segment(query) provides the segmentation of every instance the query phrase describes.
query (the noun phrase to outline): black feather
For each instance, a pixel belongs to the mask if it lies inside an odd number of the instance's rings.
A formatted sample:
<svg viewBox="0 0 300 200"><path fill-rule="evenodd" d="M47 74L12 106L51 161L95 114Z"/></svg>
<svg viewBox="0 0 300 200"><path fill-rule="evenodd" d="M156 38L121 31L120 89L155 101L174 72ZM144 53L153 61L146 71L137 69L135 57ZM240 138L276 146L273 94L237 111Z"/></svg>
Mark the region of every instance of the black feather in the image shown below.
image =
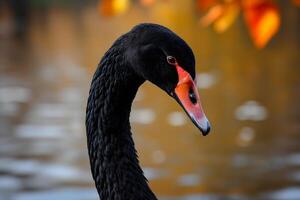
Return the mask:
<svg viewBox="0 0 300 200"><path fill-rule="evenodd" d="M151 191L140 167L130 129L129 116L132 102L140 85L146 80L149 80L167 92L170 92L175 87L178 80L177 74L175 68L167 63L166 56L171 55L177 58L178 62L190 73L192 77L195 77L195 71L194 67L195 63L192 51L184 41L174 33L168 29L159 25L151 24L142 24L135 27L129 32L119 38L105 54L100 62L92 80L87 104L86 115L86 128L88 149L92 174L101 200L155 200L156 198L152 191Z"/></svg>

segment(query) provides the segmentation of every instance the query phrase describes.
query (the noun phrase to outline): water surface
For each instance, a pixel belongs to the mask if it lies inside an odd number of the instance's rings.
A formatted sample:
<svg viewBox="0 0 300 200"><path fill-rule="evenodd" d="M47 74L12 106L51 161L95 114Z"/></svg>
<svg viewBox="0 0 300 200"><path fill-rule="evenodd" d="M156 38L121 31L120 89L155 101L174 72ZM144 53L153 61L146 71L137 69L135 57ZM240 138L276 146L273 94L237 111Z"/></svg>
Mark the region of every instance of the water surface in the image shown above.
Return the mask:
<svg viewBox="0 0 300 200"><path fill-rule="evenodd" d="M294 199L300 198L300 108L299 27L299 11L289 6L284 6L283 14L284 18L282 30L264 50L258 50L253 47L242 22L238 21L234 26L222 35L216 34L210 29L200 28L191 1L177 1L169 5L166 1L158 3L149 10L135 6L125 15L113 18L100 18L93 5L89 5L79 8L51 7L43 12L33 9L30 14L30 24L24 37L20 39L10 35L0 38L0 167L0 200L46 200L50 199L79 200L97 200L97 194L91 177L87 153L84 122L85 114L85 106L90 80L100 58L116 38L137 23L148 21L159 23L169 27L185 39L193 49L197 60L198 86L205 111L213 126L211 134L204 138L184 114L179 106L162 91L149 83L144 84L140 89L135 100L131 116L134 137L141 162L152 189L161 199L178 200L215 199Z"/></svg>

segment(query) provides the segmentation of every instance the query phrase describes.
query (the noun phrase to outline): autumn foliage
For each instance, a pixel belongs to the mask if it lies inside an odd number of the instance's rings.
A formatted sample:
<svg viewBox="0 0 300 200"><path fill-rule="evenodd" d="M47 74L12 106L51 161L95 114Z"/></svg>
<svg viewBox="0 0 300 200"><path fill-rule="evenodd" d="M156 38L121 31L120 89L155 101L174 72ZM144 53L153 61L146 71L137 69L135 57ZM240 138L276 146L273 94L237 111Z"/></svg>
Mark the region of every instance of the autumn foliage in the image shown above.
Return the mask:
<svg viewBox="0 0 300 200"><path fill-rule="evenodd" d="M247 26L254 44L259 48L263 48L270 40L274 36L278 30L280 25L280 15L278 7L274 1L270 0L238 0L224 1L210 0L211 7L204 9L208 11L201 19L200 23L204 26L213 25L214 29L218 32L222 32L226 31L239 15L241 13ZM201 9L206 7L208 1L198 0L199 8ZM201 2L203 2L205 6L201 6Z"/></svg>
<svg viewBox="0 0 300 200"><path fill-rule="evenodd" d="M255 45L259 48L263 48L266 44L278 30L280 25L280 17L279 13L278 8L275 4L270 1L260 1L262 2L252 3L245 3L244 8L244 18L247 25L250 33Z"/></svg>
<svg viewBox="0 0 300 200"><path fill-rule="evenodd" d="M203 27L212 26L215 31L219 33L222 33L228 29L235 21L240 16L242 16L249 31L252 41L257 48L263 48L279 30L281 22L279 7L274 0L195 0L195 5L196 9L201 15L199 22ZM137 1L131 0L100 0L98 8L99 11L102 16L112 16L119 15L127 11L132 3ZM161 0L139 0L138 2L143 6L148 7L152 6L157 1L163 1ZM300 7L300 0L290 0L295 5ZM169 4L176 0L168 0Z"/></svg>

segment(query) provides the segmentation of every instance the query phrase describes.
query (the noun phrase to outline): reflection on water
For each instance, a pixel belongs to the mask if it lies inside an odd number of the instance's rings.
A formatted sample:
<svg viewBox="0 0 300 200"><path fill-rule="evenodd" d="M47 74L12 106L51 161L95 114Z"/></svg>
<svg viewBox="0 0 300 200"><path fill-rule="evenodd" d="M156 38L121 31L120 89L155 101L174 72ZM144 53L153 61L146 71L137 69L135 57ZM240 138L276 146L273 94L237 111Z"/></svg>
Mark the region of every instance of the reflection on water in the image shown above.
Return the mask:
<svg viewBox="0 0 300 200"><path fill-rule="evenodd" d="M91 176L87 154L84 122L86 101L90 79L100 58L116 37L130 29L134 24L144 21L151 21L161 23L173 29L186 39L194 50L197 62L197 83L205 111L213 125L213 132L208 136L203 138L174 100L149 83L145 83L139 91L133 105L131 119L134 136L142 166L153 190L162 199L170 200L227 199L297 199L300 195L300 131L299 118L300 114L299 77L299 27L295 25L299 19L298 11L286 6L286 13L293 13L283 30L269 47L260 51L253 48L239 23L222 35L217 35L210 30L200 28L191 12L191 1L182 1L175 1L171 8L163 0L147 12L135 6L128 14L121 17L107 19L99 18L93 6L85 6L78 10L54 7L46 10L43 18L37 10L31 13L30 27L23 42L7 36L0 39L0 184L0 200L45 200L49 199L80 200L97 200L97 195Z"/></svg>
<svg viewBox="0 0 300 200"><path fill-rule="evenodd" d="M131 112L130 119L131 123L149 124L153 123L153 122L155 119L155 114L153 110L149 109L133 109Z"/></svg>
<svg viewBox="0 0 300 200"><path fill-rule="evenodd" d="M241 146L246 146L250 145L253 140L254 140L255 136L255 132L253 128L249 127L243 127L240 131L239 135L237 137L237 144Z"/></svg>
<svg viewBox="0 0 300 200"><path fill-rule="evenodd" d="M260 105L255 101L247 101L242 105L237 108L235 114L237 119L240 120L246 120L261 121L266 119L267 117L267 112L266 108Z"/></svg>
<svg viewBox="0 0 300 200"><path fill-rule="evenodd" d="M200 177L195 174L186 174L178 178L178 183L179 185L188 186L195 186L199 185L201 181L200 182Z"/></svg>
<svg viewBox="0 0 300 200"><path fill-rule="evenodd" d="M176 112L171 112L168 116L168 121L170 125L175 126L182 126L188 121L186 120L187 118L183 112L174 111Z"/></svg>
<svg viewBox="0 0 300 200"><path fill-rule="evenodd" d="M211 87L215 84L217 80L216 81L216 76L211 73L199 73L201 74L197 74L196 79L197 87L200 89L206 89Z"/></svg>

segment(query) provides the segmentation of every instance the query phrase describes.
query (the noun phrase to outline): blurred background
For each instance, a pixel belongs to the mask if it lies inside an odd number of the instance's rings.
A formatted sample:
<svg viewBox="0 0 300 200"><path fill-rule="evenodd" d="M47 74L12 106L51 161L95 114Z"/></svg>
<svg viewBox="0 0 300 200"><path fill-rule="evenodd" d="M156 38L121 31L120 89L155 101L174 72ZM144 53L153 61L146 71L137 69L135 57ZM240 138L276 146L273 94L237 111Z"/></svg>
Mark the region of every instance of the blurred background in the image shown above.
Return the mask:
<svg viewBox="0 0 300 200"><path fill-rule="evenodd" d="M130 30L135 25L142 22L158 23L170 28L182 37L192 48L196 58L198 86L204 109L212 125L211 134L203 138L177 104L162 91L147 82L140 89L134 102L131 118L134 137L142 166L153 190L160 199L177 200L216 199L277 199L281 200L300 199L300 12L299 1L243 0L218 1L214 0L91 0L87 1L73 0L0 0L0 183L0 200L97 200L98 196L91 176L87 152L84 121L86 103L90 81L100 59L116 38Z"/></svg>

